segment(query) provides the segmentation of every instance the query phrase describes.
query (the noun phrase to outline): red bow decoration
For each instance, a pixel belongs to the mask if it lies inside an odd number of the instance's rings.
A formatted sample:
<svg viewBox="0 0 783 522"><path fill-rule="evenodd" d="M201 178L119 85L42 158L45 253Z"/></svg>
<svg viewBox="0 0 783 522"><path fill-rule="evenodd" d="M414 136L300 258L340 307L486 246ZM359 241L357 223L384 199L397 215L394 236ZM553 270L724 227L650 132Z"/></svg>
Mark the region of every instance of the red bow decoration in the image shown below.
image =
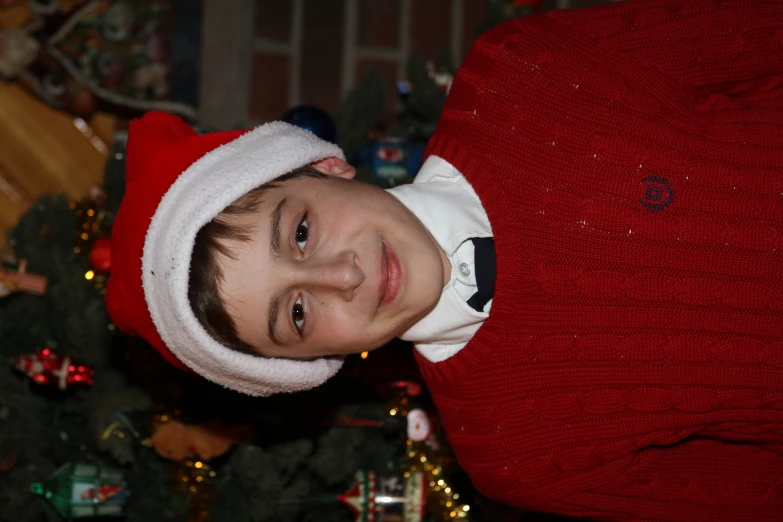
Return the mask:
<svg viewBox="0 0 783 522"><path fill-rule="evenodd" d="M93 385L95 371L91 366L79 363L68 356L62 356L50 348L44 348L33 354L24 354L13 358L11 362L14 367L23 372L35 382L42 385L49 386L55 385L63 391L70 385L77 384Z"/></svg>

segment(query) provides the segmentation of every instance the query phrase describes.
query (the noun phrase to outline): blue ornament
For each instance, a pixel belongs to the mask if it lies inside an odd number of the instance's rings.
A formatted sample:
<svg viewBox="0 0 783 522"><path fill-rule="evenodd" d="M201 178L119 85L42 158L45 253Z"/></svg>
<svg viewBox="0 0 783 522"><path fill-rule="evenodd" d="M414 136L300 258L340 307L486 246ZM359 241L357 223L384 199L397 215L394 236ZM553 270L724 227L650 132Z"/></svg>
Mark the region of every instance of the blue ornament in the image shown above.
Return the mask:
<svg viewBox="0 0 783 522"><path fill-rule="evenodd" d="M281 120L304 129L311 132L323 140L333 143L337 143L337 133L335 124L332 118L328 113L317 107L310 105L301 105L292 108L285 112L281 118Z"/></svg>
<svg viewBox="0 0 783 522"><path fill-rule="evenodd" d="M387 137L371 143L360 150L351 160L353 165L369 164L374 177L385 185L394 186L412 181L423 164L424 147L401 138L395 137Z"/></svg>

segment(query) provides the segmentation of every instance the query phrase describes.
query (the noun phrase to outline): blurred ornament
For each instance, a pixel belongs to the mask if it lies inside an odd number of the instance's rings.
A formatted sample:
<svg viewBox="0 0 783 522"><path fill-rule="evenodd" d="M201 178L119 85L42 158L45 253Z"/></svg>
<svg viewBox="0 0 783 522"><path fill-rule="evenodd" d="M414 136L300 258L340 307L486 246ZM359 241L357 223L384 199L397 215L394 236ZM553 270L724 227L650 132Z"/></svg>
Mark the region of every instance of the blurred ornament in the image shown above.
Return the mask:
<svg viewBox="0 0 783 522"><path fill-rule="evenodd" d="M216 419L200 425L185 424L177 420L170 420L156 427L150 441L151 445L160 456L175 461L182 461L189 458L198 458L204 461L208 461L224 454L234 445L249 436L252 431L252 427L243 425L239 426L228 426L220 419Z"/></svg>
<svg viewBox="0 0 783 522"><path fill-rule="evenodd" d="M281 120L309 131L324 140L333 143L337 143L337 133L336 126L333 119L328 113L317 107L310 105L300 105L289 109L282 115Z"/></svg>
<svg viewBox="0 0 783 522"><path fill-rule="evenodd" d="M347 492L338 496L338 500L345 504L352 512L357 522L419 522L423 519L425 508L425 497L426 489L422 473L406 473L406 477L378 476L372 471L359 471L356 475L356 484Z"/></svg>
<svg viewBox="0 0 783 522"><path fill-rule="evenodd" d="M426 62L427 74L434 84L445 94L449 93L453 80L453 74L444 66L437 67L434 62ZM397 83L397 91L400 96L404 98L414 93L414 87L412 82L408 80L399 80Z"/></svg>
<svg viewBox="0 0 783 522"><path fill-rule="evenodd" d="M414 381L409 381L402 380L398 381L393 381L381 386L381 392L386 396L399 394L406 395L410 397L416 397L420 395L422 391L421 384Z"/></svg>
<svg viewBox="0 0 783 522"><path fill-rule="evenodd" d="M71 92L68 103L69 109L73 114L84 119L89 119L94 115L97 110L97 101L95 96L88 88L80 88Z"/></svg>
<svg viewBox="0 0 783 522"><path fill-rule="evenodd" d="M0 76L7 80L13 80L22 74L36 58L40 49L40 45L30 34L26 29L16 27L0 29Z"/></svg>
<svg viewBox="0 0 783 522"><path fill-rule="evenodd" d="M425 411L418 408L416 408L408 412L407 419L407 431L408 439L417 442L428 440L432 434L432 426L429 417Z"/></svg>
<svg viewBox="0 0 783 522"><path fill-rule="evenodd" d="M50 348L44 348L33 354L25 354L14 357L11 362L14 367L28 376L35 382L44 386L56 386L63 391L72 385L92 385L95 371L91 366L79 363L68 356L62 356Z"/></svg>
<svg viewBox="0 0 783 522"><path fill-rule="evenodd" d="M445 94L449 93L453 80L453 75L444 67L437 68L433 62L428 62L427 65L428 74L433 81Z"/></svg>
<svg viewBox="0 0 783 522"><path fill-rule="evenodd" d="M106 273L111 271L111 240L107 238L101 238L95 240L92 245L88 258L91 266L97 271Z"/></svg>
<svg viewBox="0 0 783 522"><path fill-rule="evenodd" d="M397 80L397 90L398 94L402 97L407 97L413 93L413 87L412 83L408 80Z"/></svg>
<svg viewBox="0 0 783 522"><path fill-rule="evenodd" d="M78 518L112 516L121 516L127 496L126 484L123 470L94 464L68 463L56 471L48 480L31 484L30 491L47 499L54 507L60 515L67 519Z"/></svg>
<svg viewBox="0 0 783 522"><path fill-rule="evenodd" d="M455 459L450 455L441 441L445 439L440 432L441 428L437 415L433 412L428 412L415 404L415 395L410 395L403 389L398 389L399 391L387 404L388 420L395 419L399 421L397 425L404 434L409 444L414 443L415 449L426 448L430 455L445 465L452 465ZM414 386L413 391L419 391Z"/></svg>
<svg viewBox="0 0 783 522"><path fill-rule="evenodd" d="M122 41L127 39L131 33L132 28L135 20L134 12L134 8L131 2L123 1L114 1L103 15L102 24L102 31L105 38L110 41Z"/></svg>
<svg viewBox="0 0 783 522"><path fill-rule="evenodd" d="M390 186L394 186L411 182L422 166L424 153L424 147L420 145L409 142L402 138L392 137L386 137L371 143L363 148L351 158L351 163L356 166L368 163L372 171L374 178Z"/></svg>
<svg viewBox="0 0 783 522"><path fill-rule="evenodd" d="M35 295L44 295L46 292L48 281L46 277L39 275L26 273L27 264L25 260L20 260L16 271L7 271L0 266L0 298L5 297L16 292L23 292Z"/></svg>

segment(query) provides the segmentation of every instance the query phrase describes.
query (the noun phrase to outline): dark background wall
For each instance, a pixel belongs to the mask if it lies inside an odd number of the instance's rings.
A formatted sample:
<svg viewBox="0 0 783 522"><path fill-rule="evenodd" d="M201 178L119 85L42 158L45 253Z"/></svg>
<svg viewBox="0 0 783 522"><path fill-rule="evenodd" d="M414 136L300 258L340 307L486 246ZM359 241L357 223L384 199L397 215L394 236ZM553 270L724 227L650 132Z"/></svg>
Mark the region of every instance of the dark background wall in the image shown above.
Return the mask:
<svg viewBox="0 0 783 522"><path fill-rule="evenodd" d="M395 81L404 77L404 58L413 53L429 61L448 47L453 63L458 64L467 52L478 34L477 28L485 19L488 0L205 0L206 10L205 75L202 79L202 120L224 126L241 123L254 124L276 119L290 106L309 102L328 111L335 109L343 95L359 81L369 67L380 70L393 97ZM544 0L538 10L586 7L602 3L608 0ZM222 19L220 24L215 23L216 16Z"/></svg>

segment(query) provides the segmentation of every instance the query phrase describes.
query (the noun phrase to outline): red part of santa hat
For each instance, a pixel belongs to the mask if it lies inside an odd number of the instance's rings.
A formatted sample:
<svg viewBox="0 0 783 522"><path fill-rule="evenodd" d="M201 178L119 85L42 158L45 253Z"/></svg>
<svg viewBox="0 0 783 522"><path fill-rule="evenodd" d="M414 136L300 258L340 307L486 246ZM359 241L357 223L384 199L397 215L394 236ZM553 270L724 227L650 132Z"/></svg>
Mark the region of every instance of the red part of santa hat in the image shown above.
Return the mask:
<svg viewBox="0 0 783 522"><path fill-rule="evenodd" d="M122 331L145 338L172 364L199 374L219 384L254 396L307 389L321 384L337 372L342 363L332 359L309 361L267 358L236 352L215 341L199 323L190 307L187 294L190 263L196 233L231 203L249 191L288 172L328 157L345 158L339 148L300 128L281 122L273 122L251 130L222 132L200 135L178 117L154 111L131 123L128 137L125 194L116 216L112 232L112 272L107 286L106 301L109 316Z"/></svg>

